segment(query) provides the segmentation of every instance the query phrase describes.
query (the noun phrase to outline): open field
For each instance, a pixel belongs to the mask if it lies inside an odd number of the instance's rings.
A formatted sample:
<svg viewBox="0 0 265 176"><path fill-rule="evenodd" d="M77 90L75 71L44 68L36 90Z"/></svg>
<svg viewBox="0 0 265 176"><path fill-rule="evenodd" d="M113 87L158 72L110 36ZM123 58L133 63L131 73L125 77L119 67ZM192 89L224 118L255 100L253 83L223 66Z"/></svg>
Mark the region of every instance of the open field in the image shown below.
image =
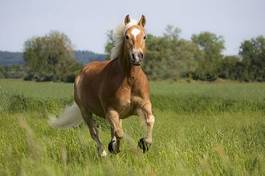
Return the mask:
<svg viewBox="0 0 265 176"><path fill-rule="evenodd" d="M138 175L265 175L265 84L257 83L189 83L151 82L152 98L156 120L154 131L154 142L149 152L143 155L137 148L137 142L143 135L143 124L136 116L122 121L126 135L121 148L122 152L117 155L110 155L103 159L97 157L95 144L90 137L85 124L79 128L69 129L52 129L47 124L48 114L58 114L65 105L72 103L72 84L56 83L38 83L15 80L0 80L0 175ZM110 139L110 132L104 120L100 120L100 130L103 143L107 146Z"/></svg>

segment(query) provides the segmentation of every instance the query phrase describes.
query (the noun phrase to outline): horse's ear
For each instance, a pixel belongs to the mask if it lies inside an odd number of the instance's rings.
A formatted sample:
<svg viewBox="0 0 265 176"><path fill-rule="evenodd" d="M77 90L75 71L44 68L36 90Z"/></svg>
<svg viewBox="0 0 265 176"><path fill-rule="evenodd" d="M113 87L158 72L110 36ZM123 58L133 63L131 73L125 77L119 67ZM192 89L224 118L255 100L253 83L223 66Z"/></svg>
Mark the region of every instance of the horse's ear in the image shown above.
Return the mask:
<svg viewBox="0 0 265 176"><path fill-rule="evenodd" d="M138 25L142 26L143 27L144 27L146 23L146 19L144 15L142 15L138 23Z"/></svg>
<svg viewBox="0 0 265 176"><path fill-rule="evenodd" d="M126 16L124 20L124 24L126 25L131 21L129 15L130 14L126 15Z"/></svg>

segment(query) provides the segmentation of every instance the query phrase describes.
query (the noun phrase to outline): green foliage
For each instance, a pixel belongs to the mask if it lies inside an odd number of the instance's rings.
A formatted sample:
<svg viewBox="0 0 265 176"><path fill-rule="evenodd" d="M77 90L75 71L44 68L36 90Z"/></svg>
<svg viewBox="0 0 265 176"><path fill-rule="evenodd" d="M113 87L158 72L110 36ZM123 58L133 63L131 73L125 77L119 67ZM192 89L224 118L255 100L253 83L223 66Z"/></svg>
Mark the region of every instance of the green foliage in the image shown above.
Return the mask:
<svg viewBox="0 0 265 176"><path fill-rule="evenodd" d="M34 37L26 41L24 45L24 57L26 64L29 69L29 76L31 79L32 75L36 79L40 81L59 80L64 80L67 75L69 75L78 68L80 68L74 59L71 41L65 34L57 32L50 32L49 34L42 37Z"/></svg>
<svg viewBox="0 0 265 176"><path fill-rule="evenodd" d="M241 45L239 54L241 55L243 64L244 64L245 68L244 73L245 71L245 78L246 80L257 81L265 81L265 37L263 36L259 36L259 37L244 41Z"/></svg>
<svg viewBox="0 0 265 176"><path fill-rule="evenodd" d="M26 74L25 67L22 65L11 65L9 66L0 66L0 78L13 78L11 79L23 78Z"/></svg>
<svg viewBox="0 0 265 176"><path fill-rule="evenodd" d="M195 45L191 42L183 39L178 39L177 36L179 34L174 34L170 33L162 37L157 37L149 34L146 41L147 47L147 51L144 62L144 69L151 79L157 80L171 79L176 80L187 75L195 70L197 64L196 59L197 49Z"/></svg>
<svg viewBox="0 0 265 176"><path fill-rule="evenodd" d="M4 67L0 65L0 79L5 78L5 68Z"/></svg>
<svg viewBox="0 0 265 176"><path fill-rule="evenodd" d="M218 68L218 77L222 78L223 79L231 79L236 80L240 78L241 73L238 69L240 62L240 58L237 56L226 56L221 60L220 65Z"/></svg>
<svg viewBox="0 0 265 176"><path fill-rule="evenodd" d="M111 51L114 46L114 45L113 30L111 30L107 32L107 41L105 45L105 53L107 54L106 59L108 60L110 59Z"/></svg>
<svg viewBox="0 0 265 176"><path fill-rule="evenodd" d="M181 29L178 28L172 25L167 25L165 29L164 36L165 37L169 39L174 40L179 39L179 36L181 32Z"/></svg>
<svg viewBox="0 0 265 176"><path fill-rule="evenodd" d="M0 90L10 97L6 99L0 99L0 106L12 103L15 111L0 111L0 175L114 175L166 175L204 175L264 175L265 149L264 143L265 139L264 107L265 93L264 84L258 83L210 83L191 83L151 82L152 98L156 120L154 131L154 141L149 152L143 155L137 147L137 140L143 136L144 130L139 119L134 117L123 120L123 126L125 133L121 148L121 152L117 155L110 155L105 158L97 158L95 143L89 135L88 128L84 124L77 128L67 129L54 129L48 126L47 119L50 113L58 113L60 108L72 97L72 85L63 83L43 83L25 82L17 80L0 80ZM106 128L99 128L101 139L106 147L110 139L110 130ZM31 101L32 107L24 106ZM36 102L41 102L33 107Z"/></svg>
<svg viewBox="0 0 265 176"><path fill-rule="evenodd" d="M147 48L143 68L151 80L176 80L180 79L213 81L219 78L244 81L265 81L265 37L261 36L242 42L239 52L240 56L223 56L222 52L224 48L224 41L223 37L209 32L204 32L192 35L191 40L181 39L180 36L181 29L168 24L163 35L164 36L155 36L148 33L146 42ZM101 55L87 51L75 51L73 55L70 38L63 34L56 31L42 37L35 37L25 42L24 51L24 56L27 68L22 65L8 65L14 60L19 63L24 63L19 60L21 53L4 52L0 51L0 62L9 66L0 66L0 78L20 78L24 77L25 80L50 81L51 80L55 81L59 80L67 82L73 82L76 75L81 67L74 59L75 56L79 62L83 64L88 63L92 60L98 60L109 59L110 53L113 46L113 31L107 32L107 41L105 47L105 51L107 55Z"/></svg>
<svg viewBox="0 0 265 176"><path fill-rule="evenodd" d="M198 47L200 51L199 58L198 56L199 61L199 65L194 74L194 79L206 80L213 81L211 80L216 80L218 76L218 69L221 61L223 57L221 53L224 48L224 42L223 37L217 35L209 32L202 32L201 34L195 35L192 36L192 40Z"/></svg>

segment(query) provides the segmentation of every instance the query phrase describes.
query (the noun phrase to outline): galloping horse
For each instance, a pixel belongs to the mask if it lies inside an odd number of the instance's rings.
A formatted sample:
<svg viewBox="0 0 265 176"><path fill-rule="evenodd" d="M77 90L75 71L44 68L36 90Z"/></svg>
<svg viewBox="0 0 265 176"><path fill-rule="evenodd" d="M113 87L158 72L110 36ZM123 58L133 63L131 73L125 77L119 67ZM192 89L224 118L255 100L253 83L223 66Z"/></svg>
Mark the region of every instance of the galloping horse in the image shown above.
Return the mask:
<svg viewBox="0 0 265 176"><path fill-rule="evenodd" d="M76 78L74 85L74 97L75 103L70 107L66 108L64 113L59 118L52 121L49 123L54 127L71 127L76 125L84 120L88 126L91 136L97 143L98 154L101 156L106 156L107 154L99 138L98 132L95 120L92 118L92 114L105 118L111 124L111 133L112 139L108 146L109 151L115 154L119 152L120 142L124 134L122 127L121 120L133 115L137 115L141 117L145 120L147 128L145 137L139 140L138 145L145 153L149 148L152 142L152 131L154 123L154 117L152 111L151 103L149 95L149 87L148 80L141 67L141 63L144 57L146 35L144 28L146 21L145 16L142 15L138 22L130 19L129 14L124 18L124 22L114 31L114 46L111 52L111 60L99 62L93 62L85 66Z"/></svg>

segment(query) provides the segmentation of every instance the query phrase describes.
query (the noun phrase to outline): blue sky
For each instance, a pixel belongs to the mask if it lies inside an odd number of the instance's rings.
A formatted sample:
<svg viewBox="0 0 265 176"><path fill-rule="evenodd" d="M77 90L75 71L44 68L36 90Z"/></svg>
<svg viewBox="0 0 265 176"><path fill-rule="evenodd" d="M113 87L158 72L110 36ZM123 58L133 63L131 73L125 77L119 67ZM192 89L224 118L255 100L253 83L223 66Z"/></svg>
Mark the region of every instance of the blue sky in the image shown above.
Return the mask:
<svg viewBox="0 0 265 176"><path fill-rule="evenodd" d="M94 1L86 0L0 0L0 50L19 51L23 51L23 42L33 36L43 35L53 30L63 32L68 35L74 45L74 49L89 50L97 52L104 52L104 47L106 40L106 32L113 28L121 22L126 14L130 14L132 17L137 18L143 13L147 19L147 31L156 35L162 35L167 24L170 24L178 27L182 30L181 37L183 38L190 39L191 35L204 31L209 31L223 36L226 42L225 45L226 49L224 54L237 54L241 41L260 35L265 35L265 0L171 0L135 0L131 1L119 0L98 0Z"/></svg>

